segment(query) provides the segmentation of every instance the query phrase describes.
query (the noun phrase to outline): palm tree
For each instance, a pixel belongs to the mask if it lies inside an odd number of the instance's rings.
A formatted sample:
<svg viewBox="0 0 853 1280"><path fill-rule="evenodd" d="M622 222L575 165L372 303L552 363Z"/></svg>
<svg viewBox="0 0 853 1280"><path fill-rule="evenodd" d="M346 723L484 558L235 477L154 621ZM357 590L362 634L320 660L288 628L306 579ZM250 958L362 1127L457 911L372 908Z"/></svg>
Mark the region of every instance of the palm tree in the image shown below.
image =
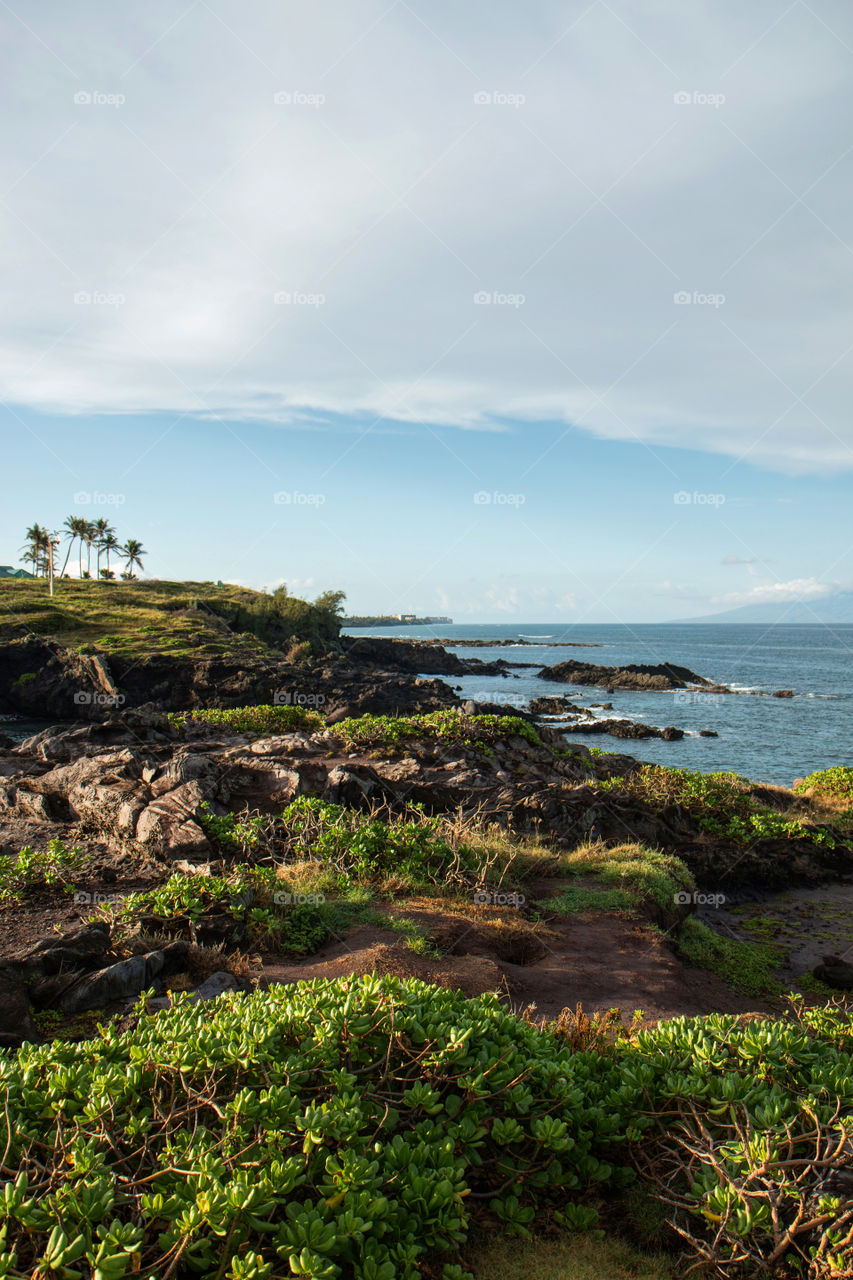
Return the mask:
<svg viewBox="0 0 853 1280"><path fill-rule="evenodd" d="M127 567L126 573L122 575L126 580L132 580L136 577L133 572L134 566L138 566L140 570L145 568L140 557L148 553L137 539L128 539L124 545L119 548L119 553L126 563Z"/></svg>
<svg viewBox="0 0 853 1280"><path fill-rule="evenodd" d="M63 524L63 528L68 539L68 545L65 560L62 567L60 578L64 576L73 545L77 535L75 526L76 522L76 517L72 516L67 516Z"/></svg>
<svg viewBox="0 0 853 1280"><path fill-rule="evenodd" d="M64 576L73 546L76 539L81 539L80 548L79 573L82 578L82 548L87 522L85 518L71 515L66 518L63 527L69 540L65 561L63 565L60 577Z"/></svg>
<svg viewBox="0 0 853 1280"><path fill-rule="evenodd" d="M109 525L101 542L101 548L106 556L106 568L108 572L110 568L110 553L120 551L120 545L114 530ZM105 573L101 570L101 577Z"/></svg>
<svg viewBox="0 0 853 1280"><path fill-rule="evenodd" d="M26 541L23 548L22 560L26 563L32 563L34 574L45 573L47 569L47 556L49 549L49 533L37 523L26 530Z"/></svg>
<svg viewBox="0 0 853 1280"><path fill-rule="evenodd" d="M96 540L96 524L85 520L85 533L83 539L87 548L87 562L86 577L91 578L91 556L92 548Z"/></svg>
<svg viewBox="0 0 853 1280"><path fill-rule="evenodd" d="M96 551L96 577L100 578L100 560L104 547L104 539L108 533L114 533L114 531L105 517L99 517L94 523L93 530L95 539Z"/></svg>

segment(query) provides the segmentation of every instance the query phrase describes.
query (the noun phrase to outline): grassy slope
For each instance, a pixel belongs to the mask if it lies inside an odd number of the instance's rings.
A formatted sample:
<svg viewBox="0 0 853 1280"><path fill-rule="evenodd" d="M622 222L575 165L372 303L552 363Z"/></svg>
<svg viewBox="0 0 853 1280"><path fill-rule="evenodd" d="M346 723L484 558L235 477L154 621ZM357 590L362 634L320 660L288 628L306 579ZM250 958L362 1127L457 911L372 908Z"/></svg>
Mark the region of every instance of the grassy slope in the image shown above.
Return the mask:
<svg viewBox="0 0 853 1280"><path fill-rule="evenodd" d="M59 582L53 599L44 580L26 581L0 580L0 638L11 639L30 631L76 648L89 647L134 658L150 654L168 654L172 656L234 654L245 653L247 645L259 652L272 652L265 640L285 640L293 636L301 638L323 621L314 607L290 597L288 614L282 614L275 598L240 586L197 582L138 581L134 582L103 582L72 579Z"/></svg>

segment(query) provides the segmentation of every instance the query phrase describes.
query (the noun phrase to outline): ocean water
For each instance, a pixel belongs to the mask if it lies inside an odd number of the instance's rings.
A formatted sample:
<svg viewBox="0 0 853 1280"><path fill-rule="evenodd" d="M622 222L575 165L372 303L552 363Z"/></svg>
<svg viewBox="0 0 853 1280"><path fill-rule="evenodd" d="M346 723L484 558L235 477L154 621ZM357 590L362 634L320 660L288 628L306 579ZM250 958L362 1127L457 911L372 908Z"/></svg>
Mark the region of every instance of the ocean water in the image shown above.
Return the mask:
<svg viewBox="0 0 853 1280"><path fill-rule="evenodd" d="M524 708L532 697L560 693L597 716L625 717L660 727L671 725L685 730L683 741L621 740L602 734L569 736L569 740L629 754L641 760L705 771L732 770L756 780L789 786L797 778L833 764L853 765L853 626L688 624L585 625L525 624L459 624L404 628L348 628L346 634L451 640L447 647L461 657L531 662L535 668L512 671L507 679L474 675L445 678L465 697ZM610 694L599 688L562 684L537 678L537 670L572 658L602 665L673 662L742 692L722 695L678 691L650 692L616 691ZM523 636L544 641L517 647L455 648L453 639L516 640ZM781 689L794 690L791 700L758 695ZM568 641L596 646L592 648L557 648L550 645ZM716 730L718 738L699 737L700 729ZM591 705L612 701L613 711L603 711Z"/></svg>

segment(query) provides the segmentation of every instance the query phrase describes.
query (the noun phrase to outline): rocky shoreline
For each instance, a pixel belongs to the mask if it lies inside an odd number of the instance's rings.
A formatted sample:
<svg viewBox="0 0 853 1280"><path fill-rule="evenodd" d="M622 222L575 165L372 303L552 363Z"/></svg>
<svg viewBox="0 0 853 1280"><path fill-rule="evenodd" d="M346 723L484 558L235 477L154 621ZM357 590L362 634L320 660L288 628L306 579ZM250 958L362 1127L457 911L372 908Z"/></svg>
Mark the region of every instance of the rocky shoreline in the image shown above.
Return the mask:
<svg viewBox="0 0 853 1280"><path fill-rule="evenodd" d="M0 710L67 722L19 743L0 735L0 854L8 861L22 850L76 851L73 902L48 880L23 889L25 910L0 896L1 1045L13 1046L37 1034L34 1017L84 1015L89 1009L129 1010L138 992L154 988L161 1000L176 982L204 999L247 983L247 975L230 960L246 943L245 923L227 902L215 902L198 918L149 912L137 918L135 933L118 932L100 910L177 873L186 879L214 877L228 867L228 858L212 833L211 820L235 813L275 816L299 798L313 798L347 812L422 812L490 823L513 839L543 839L556 851L633 842L678 857L700 890L730 895L853 879L853 855L846 840L828 839L818 825L801 834L739 841L708 833L694 813L677 803L652 804L626 786L644 766L629 755L591 753L565 735L595 733L624 738L678 738L682 732L611 717L589 721L589 710L560 696L533 699L529 711L464 701L438 676L506 675L510 663L461 659L435 644L377 638L345 638L336 651L294 662L267 652L234 657L148 655L136 661L77 651L31 634L0 647ZM544 678L616 688L722 688L678 666L610 668L570 662L541 671ZM475 965L465 951L447 968L446 981L479 990L503 980L521 992L526 981L517 964L486 948ZM288 731L242 731L199 715L215 708L266 707L294 712ZM648 900L643 909L658 928L675 931L693 906ZM403 740L384 739L383 717L415 717ZM294 981L304 970L274 956L251 981L275 971ZM755 788L764 805L792 805L793 796ZM399 944L381 930L367 965ZM449 717L449 736L428 727L435 713ZM487 746L466 732L493 725ZM372 745L362 732L376 722L381 737ZM809 803L796 801L797 811L809 815Z"/></svg>
<svg viewBox="0 0 853 1280"><path fill-rule="evenodd" d="M630 756L593 757L584 749L567 747L563 736L544 727L532 738L515 733L495 740L487 752L475 745L420 736L416 729L401 747L355 748L335 725L262 736L190 719L178 731L161 711L151 706L112 714L104 721L46 731L18 746L0 748L0 840L4 851L56 841L88 850L86 874L75 880L75 906L42 892L43 907L9 929L10 907L4 908L3 997L0 1006L0 1039L9 1045L31 1035L33 1013L51 1007L63 1015L130 1002L141 991L188 972L193 947L219 947L220 967L196 976L212 980L198 998L238 983L221 961L245 940L241 927L221 904L198 920L144 916L120 955L111 949L110 930L91 920L91 903L119 900L134 889L178 871L187 877L213 875L223 859L205 815L244 812L275 815L300 795L365 812L379 806L394 811L418 803L434 814L475 813L517 835L544 834L556 850L592 840L617 845L629 840L677 854L703 890L735 894L750 886L809 886L853 876L853 854L848 846L829 847L810 839L758 839L748 847L706 835L690 813L676 806L656 808L623 792L600 790L601 778L630 778L642 766ZM690 908L658 904L654 918L665 929L672 929ZM49 930L60 921L68 936L58 940Z"/></svg>

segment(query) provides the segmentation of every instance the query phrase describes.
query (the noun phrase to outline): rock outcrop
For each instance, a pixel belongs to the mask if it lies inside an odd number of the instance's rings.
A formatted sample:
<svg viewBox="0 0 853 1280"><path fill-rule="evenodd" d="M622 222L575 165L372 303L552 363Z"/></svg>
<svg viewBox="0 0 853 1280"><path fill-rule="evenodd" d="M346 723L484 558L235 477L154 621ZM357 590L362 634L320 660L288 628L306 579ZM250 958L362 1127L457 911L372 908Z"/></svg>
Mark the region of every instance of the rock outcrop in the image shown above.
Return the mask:
<svg viewBox="0 0 853 1280"><path fill-rule="evenodd" d="M539 678L580 685L600 686L610 691L616 689L641 690L665 690L682 689L693 686L717 692L729 692L727 686L716 685L687 668L669 663L655 665L641 664L631 664L620 667L598 665L571 660L544 668L538 674Z"/></svg>

